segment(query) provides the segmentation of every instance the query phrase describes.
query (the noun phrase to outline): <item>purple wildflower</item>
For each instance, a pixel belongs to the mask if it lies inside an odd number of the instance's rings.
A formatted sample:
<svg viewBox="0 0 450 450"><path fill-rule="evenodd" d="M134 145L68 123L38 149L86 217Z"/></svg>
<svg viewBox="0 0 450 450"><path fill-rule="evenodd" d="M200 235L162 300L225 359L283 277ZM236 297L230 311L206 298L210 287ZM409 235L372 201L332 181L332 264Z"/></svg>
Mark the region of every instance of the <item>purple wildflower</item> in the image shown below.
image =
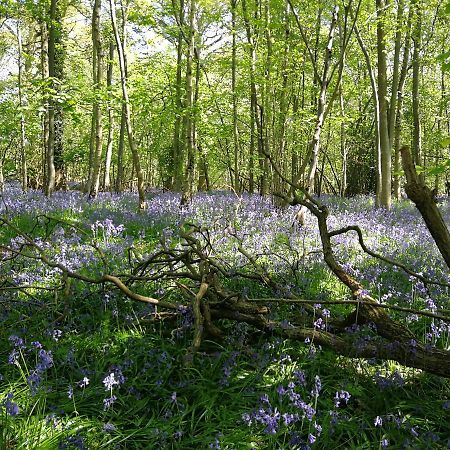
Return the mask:
<svg viewBox="0 0 450 450"><path fill-rule="evenodd" d="M383 421L381 417L380 416L376 416L374 420L374 423L375 427L381 427L383 425Z"/></svg>
<svg viewBox="0 0 450 450"><path fill-rule="evenodd" d="M115 379L115 375L114 372L111 372L110 374L106 376L103 380L103 384L105 385L105 390L112 390L113 386L118 385L120 385L119 384L118 380Z"/></svg>
<svg viewBox="0 0 450 450"><path fill-rule="evenodd" d="M114 395L110 396L112 397L106 398L103 401L104 410L106 410L110 408L115 402L117 399L118 398Z"/></svg>

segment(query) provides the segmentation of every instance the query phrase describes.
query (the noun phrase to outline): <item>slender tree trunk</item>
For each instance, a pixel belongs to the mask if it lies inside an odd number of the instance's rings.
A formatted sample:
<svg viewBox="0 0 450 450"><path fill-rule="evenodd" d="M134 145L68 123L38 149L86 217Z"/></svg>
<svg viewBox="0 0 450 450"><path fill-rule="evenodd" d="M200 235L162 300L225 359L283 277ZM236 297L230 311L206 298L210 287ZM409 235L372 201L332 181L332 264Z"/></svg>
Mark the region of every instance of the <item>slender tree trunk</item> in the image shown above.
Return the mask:
<svg viewBox="0 0 450 450"><path fill-rule="evenodd" d="M113 71L114 49L114 43L111 41L109 45L109 56L107 74L107 81L108 103L108 133L106 154L105 163L105 168L103 185L105 190L110 190L111 186L110 174L111 172L111 165L113 149L114 131L114 110L112 106L112 87Z"/></svg>
<svg viewBox="0 0 450 450"><path fill-rule="evenodd" d="M48 138L47 159L47 177L45 189L45 193L48 197L52 194L55 188L56 180L56 173L54 161L55 143L55 100L53 95L49 98L48 121L49 133ZM51 0L49 19L48 48L48 76L52 78L51 84L54 89L56 88L54 79L55 71L55 54L56 36L57 30L55 30L56 25L55 23L57 4L57 0Z"/></svg>
<svg viewBox="0 0 450 450"><path fill-rule="evenodd" d="M175 101L176 113L174 127L174 131L172 149L172 153L168 163L171 171L170 178L171 188L177 191L181 191L183 186L183 176L184 144L181 133L182 132L183 114L183 98L182 75L183 49L183 41L184 12L185 4L184 0L179 0L179 4L178 17L176 17L179 29L178 33L176 46L177 54L176 84Z"/></svg>
<svg viewBox="0 0 450 450"><path fill-rule="evenodd" d="M20 120L20 146L21 168L21 182L23 191L27 191L28 187L27 155L27 147L28 145L26 135L26 129L24 109L25 107L25 100L23 92L23 56L22 35L20 25L20 19L17 22L17 27L18 57L18 94L19 98Z"/></svg>
<svg viewBox="0 0 450 450"><path fill-rule="evenodd" d="M344 97L343 95L342 80L341 85L339 89L339 100L341 118L340 133L340 144L342 163L342 168L340 184L340 188L339 192L342 197L345 197L347 186L347 147L346 138L345 115Z"/></svg>
<svg viewBox="0 0 450 450"><path fill-rule="evenodd" d="M53 92L49 101L49 131L47 155L47 185L45 189L46 195L50 195L54 190L66 187L66 181L63 154L63 129L64 125L62 108L58 98L61 88L61 84L63 80L63 71L65 51L64 47L62 23L63 17L61 0L51 0L49 19L48 58L48 73L51 80Z"/></svg>
<svg viewBox="0 0 450 450"><path fill-rule="evenodd" d="M412 101L413 123L413 134L412 157L415 165L424 166L424 161L422 151L420 112L420 101L419 97L420 93L420 57L422 34L422 5L420 0L414 0L412 7L414 8L415 15L414 20L414 25L412 33L412 38L414 45L412 64L413 75L412 78ZM419 178L423 178L423 175L419 174Z"/></svg>
<svg viewBox="0 0 450 450"><path fill-rule="evenodd" d="M124 187L125 179L124 165L125 153L126 118L126 109L124 103L122 102L118 147L117 164L117 174L115 186L116 192L122 192ZM126 53L127 39L126 27L127 23L127 7L124 1L121 2L121 39L125 69L125 77L128 78L127 67L127 57Z"/></svg>
<svg viewBox="0 0 450 450"><path fill-rule="evenodd" d="M376 187L375 206L378 207L381 205L381 187L382 183L381 168L381 156L380 133L380 106L378 90L375 72L372 66L371 59L366 46L362 38L357 25L355 28L355 33L359 44L365 59L371 85L375 115L374 119L375 121L375 150L376 174Z"/></svg>
<svg viewBox="0 0 450 450"><path fill-rule="evenodd" d="M94 198L97 196L100 184L100 174L102 150L103 132L102 115L101 100L100 100L103 81L103 51L101 39L101 0L95 0L94 4L92 20L93 61L94 102L93 110L94 135L92 138L95 144L94 148L92 166L92 177L90 181L90 186L89 197Z"/></svg>
<svg viewBox="0 0 450 450"><path fill-rule="evenodd" d="M41 44L41 55L40 53L41 61L41 74L43 82L43 87L42 92L44 100L42 120L42 139L43 169L43 187L45 192L48 186L49 166L53 171L51 175L54 179L54 165L53 160L48 162L49 128L49 111L48 96L46 93L45 85L48 81L49 77L48 54L48 29L46 21L42 20L40 24Z"/></svg>
<svg viewBox="0 0 450 450"><path fill-rule="evenodd" d="M133 166L135 170L138 181L139 209L145 209L145 197L144 180L140 164L140 159L137 147L135 142L132 125L130 103L128 94L127 79L126 63L124 55L124 50L117 26L117 21L114 0L109 0L112 26L116 42L118 53L121 77L121 81L123 100L123 106L125 110L125 119L129 145L132 153L133 162Z"/></svg>
<svg viewBox="0 0 450 450"><path fill-rule="evenodd" d="M239 179L239 147L238 124L237 98L236 83L236 67L237 63L236 58L237 49L236 36L236 6L237 0L231 0L232 26L232 59L231 63L232 73L232 88L233 110L233 135L234 157L234 181L233 186L236 193L240 192Z"/></svg>
<svg viewBox="0 0 450 450"><path fill-rule="evenodd" d="M264 17L265 27L266 49L266 57L264 79L263 85L261 91L261 99L260 116L262 132L261 136L262 154L260 155L261 167L261 174L260 195L267 195L271 184L271 169L269 159L271 152L270 144L273 131L273 118L271 113L273 101L272 94L272 64L273 56L271 28L271 10L269 0L264 0Z"/></svg>
<svg viewBox="0 0 450 450"><path fill-rule="evenodd" d="M377 14L377 46L378 68L377 72L378 84L379 112L380 121L379 124L379 134L381 153L381 187L380 206L390 210L391 204L391 165L392 149L389 138L388 106L387 97L387 66L385 26L384 24L386 12L386 0L376 0Z"/></svg>
<svg viewBox="0 0 450 450"><path fill-rule="evenodd" d="M258 112L258 96L256 84L256 48L252 28L250 22L248 9L246 0L242 0L242 10L250 56L250 133L251 131L250 140L249 176L249 188L250 192L254 192L255 177L254 170L255 154L256 146L258 149L258 156L262 154L261 141L262 131L260 118Z"/></svg>
<svg viewBox="0 0 450 450"><path fill-rule="evenodd" d="M193 65L195 49L195 26L196 0L189 0L188 28L186 66L186 88L185 109L186 139L186 155L187 159L181 204L184 205L190 202L194 193L194 183L196 155L194 131L195 127L194 94L194 88Z"/></svg>
<svg viewBox="0 0 450 450"><path fill-rule="evenodd" d="M403 25L404 7L404 0L398 0L396 28L397 27L395 38L394 56L392 74L392 80L391 85L392 85L388 116L389 120L389 140L391 149L393 145L395 132L396 112L397 111L396 107L400 77L399 69L400 67L400 55Z"/></svg>
<svg viewBox="0 0 450 450"><path fill-rule="evenodd" d="M126 123L126 115L125 106L126 105L122 104L121 113L120 127L119 132L118 149L117 162L117 175L116 179L115 188L116 192L122 192L124 185L124 161L125 145Z"/></svg>
<svg viewBox="0 0 450 450"><path fill-rule="evenodd" d="M320 140L322 128L324 121L324 116L326 105L326 95L329 82L328 77L328 73L332 51L332 49L334 34L337 22L338 12L338 7L336 6L333 12L332 20L330 26L326 51L324 62L320 93L318 101L316 124L313 137L310 146L311 159L307 182L307 192L311 194L314 189L314 181L317 169L320 146Z"/></svg>
<svg viewBox="0 0 450 450"><path fill-rule="evenodd" d="M284 14L284 29L285 39L283 55L282 70L282 83L279 104L279 113L277 130L278 152L280 163L285 162L288 160L286 153L287 142L286 133L286 126L288 110L289 63L290 41L289 13L289 7L286 3ZM282 192L287 188L279 176L274 173L274 188L276 192Z"/></svg>
<svg viewBox="0 0 450 450"><path fill-rule="evenodd" d="M4 156L0 154L0 193L3 193L4 191L4 177L3 168L4 160Z"/></svg>
<svg viewBox="0 0 450 450"><path fill-rule="evenodd" d="M194 147L196 154L198 153L199 160L198 167L198 190L208 190L209 182L208 167L205 154L201 149L201 146L199 142L197 124L201 121L200 112L195 109L193 127ZM195 108L198 104L200 92L201 64L200 45L199 41L200 37L197 32L194 50L194 58L196 70L195 71L195 87L193 104Z"/></svg>
<svg viewBox="0 0 450 450"><path fill-rule="evenodd" d="M394 165L393 188L394 196L398 201L401 197L400 178L398 174L401 167L400 156L400 147L401 131L403 108L403 92L408 69L410 56L411 38L411 29L413 12L413 8L411 8L408 15L407 28L403 52L402 65L400 73L397 96L393 147L394 155Z"/></svg>

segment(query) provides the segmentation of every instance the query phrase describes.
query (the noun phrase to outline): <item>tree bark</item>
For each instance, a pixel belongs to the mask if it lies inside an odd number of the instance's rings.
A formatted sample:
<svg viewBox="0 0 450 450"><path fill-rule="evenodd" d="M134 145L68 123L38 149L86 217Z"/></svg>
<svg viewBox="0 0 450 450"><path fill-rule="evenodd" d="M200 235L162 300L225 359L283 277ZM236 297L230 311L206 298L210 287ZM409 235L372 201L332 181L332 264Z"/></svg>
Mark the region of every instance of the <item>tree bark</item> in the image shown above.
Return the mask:
<svg viewBox="0 0 450 450"><path fill-rule="evenodd" d="M174 12L179 29L178 33L176 46L177 56L176 76L175 97L175 116L174 131L171 155L169 159L169 166L171 171L170 178L170 187L176 191L182 191L183 183L183 175L184 145L181 133L182 132L183 112L183 98L182 75L183 49L183 38L184 16L185 0L179 0L178 15L174 0L172 3L174 8Z"/></svg>
<svg viewBox="0 0 450 450"><path fill-rule="evenodd" d="M196 159L196 153L194 131L195 124L194 86L193 67L195 48L195 26L196 0L189 0L188 24L187 45L186 68L186 76L185 80L186 86L185 111L186 151L186 163L181 204L184 205L190 202L194 193L194 182Z"/></svg>
<svg viewBox="0 0 450 450"><path fill-rule="evenodd" d="M110 190L111 186L111 182L110 178L112 157L113 150L114 132L114 110L112 104L112 87L113 71L114 49L114 43L111 41L109 45L109 56L107 74L107 81L108 103L108 133L106 153L105 162L105 166L103 186L106 191Z"/></svg>
<svg viewBox="0 0 450 450"><path fill-rule="evenodd" d="M246 0L242 0L242 9L250 59L250 144L249 167L249 188L250 192L254 192L255 186L255 175L254 171L256 147L258 151L258 160L261 153L261 138L262 134L261 123L258 111L258 93L256 83L256 48L254 40L254 35L250 21L250 18Z"/></svg>
<svg viewBox="0 0 450 450"><path fill-rule="evenodd" d="M400 180L398 173L400 169L400 150L401 130L403 115L403 93L409 64L411 41L411 28L413 12L413 8L411 8L408 15L407 27L405 41L403 51L402 67L401 67L398 87L396 107L395 122L393 146L394 156L394 166L393 189L394 196L398 201L401 197Z"/></svg>
<svg viewBox="0 0 450 450"><path fill-rule="evenodd" d="M361 36L361 34L357 26L355 28L355 33L360 47L365 59L371 85L374 107L375 117L374 115L375 125L375 158L376 166L375 170L376 174L376 187L375 206L379 207L381 203L382 170L381 169L381 156L380 133L380 105L376 77L367 48Z"/></svg>
<svg viewBox="0 0 450 450"><path fill-rule="evenodd" d="M103 132L101 98L101 93L103 81L103 51L101 39L101 0L95 0L93 9L92 22L93 61L94 102L92 115L93 127L93 135L91 138L94 143L91 176L89 183L90 188L89 193L89 198L94 198L97 196L100 184L100 174L102 150Z"/></svg>
<svg viewBox="0 0 450 450"><path fill-rule="evenodd" d="M27 152L28 143L26 135L25 112L24 114L25 104L25 99L23 91L23 54L22 35L20 25L20 21L18 19L16 33L17 31L18 55L18 92L20 116L20 147L21 169L21 179L22 189L25 193L28 188Z"/></svg>
<svg viewBox="0 0 450 450"><path fill-rule="evenodd" d="M450 269L450 234L446 224L436 204L431 190L424 184L423 180L417 175L413 159L411 158L410 149L405 145L401 150L402 162L407 182L405 189L408 198L413 201L424 219L425 223L449 269Z"/></svg>
<svg viewBox="0 0 450 450"><path fill-rule="evenodd" d="M387 3L386 0L376 0L377 16L377 52L378 66L377 70L378 86L379 112L379 133L381 156L381 179L380 206L390 210L391 204L391 165L392 149L389 138L388 104L387 97L387 74L386 37L384 21L385 21Z"/></svg>
<svg viewBox="0 0 450 450"><path fill-rule="evenodd" d="M41 75L43 83L42 94L44 101L43 107L44 111L42 115L41 123L42 131L42 139L43 183L43 189L47 196L48 195L46 191L49 183L48 182L49 170L53 170L51 174L54 180L54 161L48 161L49 155L48 151L49 139L49 111L48 96L46 93L45 85L48 81L49 77L48 54L48 28L45 20L41 18L40 27L40 34L41 44L40 55Z"/></svg>
<svg viewBox="0 0 450 450"><path fill-rule="evenodd" d="M131 119L131 111L128 93L126 63L124 54L124 50L117 26L117 21L114 0L109 0L112 26L116 42L118 53L121 77L121 82L123 101L123 106L125 114L125 119L129 145L131 150L133 161L133 166L135 170L138 182L139 209L142 210L146 208L145 196L144 180L140 164L140 158L134 137Z"/></svg>
<svg viewBox="0 0 450 450"><path fill-rule="evenodd" d="M231 64L232 74L232 90L233 116L233 136L234 158L234 177L233 188L236 193L240 192L239 177L239 149L238 122L237 99L236 85L237 57L236 58L237 51L236 32L237 34L236 25L236 6L237 0L231 0L232 26L232 59Z"/></svg>
<svg viewBox="0 0 450 450"><path fill-rule="evenodd" d="M332 52L334 34L337 22L339 8L336 6L333 11L332 20L330 26L326 51L324 61L323 71L321 81L321 87L319 96L315 129L310 145L310 155L311 160L307 180L307 192L312 193L314 189L314 181L317 170L320 146L320 141L321 133L324 121L324 116L326 105L326 96L328 85L329 85L328 74Z"/></svg>
<svg viewBox="0 0 450 450"><path fill-rule="evenodd" d="M420 57L422 34L422 6L420 0L414 0L411 6L414 10L414 25L412 33L412 38L414 45L412 64L413 73L412 80L412 102L413 124L413 134L412 157L415 165L423 166L424 163L422 151L421 132L420 109L420 101L419 97L420 93ZM423 177L423 175L419 175L419 177Z"/></svg>
<svg viewBox="0 0 450 450"><path fill-rule="evenodd" d="M56 189L65 188L66 184L64 163L63 156L63 130L64 125L62 108L57 98L61 90L61 84L63 80L64 50L62 23L63 17L61 0L51 0L49 19L48 60L49 76L51 80L53 92L49 100L49 133L47 155L47 185L45 190L48 197Z"/></svg>

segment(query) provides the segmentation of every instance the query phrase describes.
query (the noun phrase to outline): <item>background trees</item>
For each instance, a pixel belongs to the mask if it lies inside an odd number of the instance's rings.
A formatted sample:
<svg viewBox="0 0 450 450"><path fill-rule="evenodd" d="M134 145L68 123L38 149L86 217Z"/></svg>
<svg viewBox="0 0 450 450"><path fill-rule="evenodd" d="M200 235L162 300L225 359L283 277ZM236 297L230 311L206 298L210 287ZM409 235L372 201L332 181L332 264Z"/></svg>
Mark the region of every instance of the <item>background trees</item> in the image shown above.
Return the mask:
<svg viewBox="0 0 450 450"><path fill-rule="evenodd" d="M265 193L287 190L282 177L298 180L311 191L353 195L364 192L377 192L377 204L389 208L391 195L400 196L399 149L401 143L411 144L414 159L440 191L444 190L445 171L430 169L440 167L449 158L444 141L450 130L446 43L449 39L447 5L434 1L402 0L394 2L243 0L221 1L195 0L132 0L115 4L42 0L38 2L4 3L0 33L2 67L2 108L9 111L0 119L3 130L18 124L21 133L5 133L2 138L3 165L6 177L21 177L24 186L44 187L48 195L65 185L65 179L81 183L94 197L103 179L104 189L138 187L142 197L145 185L162 186L184 192L186 202L196 189L227 188ZM281 169L281 176L273 172L268 159L272 158ZM111 21L111 11L116 14L115 27ZM108 138L103 139L103 129L108 130Z"/></svg>

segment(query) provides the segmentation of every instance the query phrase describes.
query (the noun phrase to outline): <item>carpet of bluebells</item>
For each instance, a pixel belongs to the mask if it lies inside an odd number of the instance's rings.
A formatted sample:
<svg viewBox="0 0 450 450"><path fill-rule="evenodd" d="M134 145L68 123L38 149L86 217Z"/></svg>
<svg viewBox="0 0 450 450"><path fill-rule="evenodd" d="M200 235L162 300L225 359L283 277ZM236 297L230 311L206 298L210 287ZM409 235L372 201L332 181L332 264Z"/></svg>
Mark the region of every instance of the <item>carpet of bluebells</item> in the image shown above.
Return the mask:
<svg viewBox="0 0 450 450"><path fill-rule="evenodd" d="M205 341L191 366L183 364L191 338L192 314L187 306L176 326L153 320L158 313L153 307L128 300L109 285L92 285L73 280L61 289L61 271L24 256L9 260L0 249L0 449L250 449L433 449L450 448L450 382L388 361L364 361L340 357L309 342L299 343L258 335L246 324L222 323L228 334L224 342ZM0 214L34 239L50 259L89 276L126 273L133 260L144 259L161 248L180 245L179 228L186 220L209 228L214 256L237 270L248 270L248 261L237 249L238 242L289 292L318 302L316 327L327 328L327 318L349 311L319 303L344 298L349 294L323 264L315 219L308 216L303 227L295 222L296 207L276 208L269 198L220 192L197 195L189 206L180 210L178 194L149 192L146 212L137 212L137 197L132 193L114 194L102 193L93 201L76 191L58 192L48 199L35 190L24 193L12 183L0 197ZM407 201L396 203L390 212L375 210L371 197L341 198L321 197L330 209L330 229L359 224L370 248L434 279L450 282L448 272L418 213ZM334 237L336 254L343 265L380 301L417 309L441 312L450 309L448 289L440 286L426 287L400 270L369 257L360 250L354 233ZM431 346L449 348L450 324L412 314L396 313ZM183 302L182 293L162 281L135 285L139 293ZM246 292L249 298L280 295L249 281L229 280L229 288ZM25 237L3 225L0 229L0 244L20 250ZM283 320L290 307L274 304L270 310L275 319ZM450 205L444 198L439 206L450 223ZM365 335L366 331L355 327L348 332Z"/></svg>

